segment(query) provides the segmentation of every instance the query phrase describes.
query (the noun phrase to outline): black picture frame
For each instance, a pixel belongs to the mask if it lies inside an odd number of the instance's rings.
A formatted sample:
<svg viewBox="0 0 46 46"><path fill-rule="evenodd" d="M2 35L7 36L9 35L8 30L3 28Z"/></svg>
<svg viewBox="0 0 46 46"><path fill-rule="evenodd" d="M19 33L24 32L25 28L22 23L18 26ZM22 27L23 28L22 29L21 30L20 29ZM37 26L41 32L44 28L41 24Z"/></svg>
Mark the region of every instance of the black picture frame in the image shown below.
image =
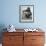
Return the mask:
<svg viewBox="0 0 46 46"><path fill-rule="evenodd" d="M34 5L19 5L19 22L24 23L30 23L34 22Z"/></svg>

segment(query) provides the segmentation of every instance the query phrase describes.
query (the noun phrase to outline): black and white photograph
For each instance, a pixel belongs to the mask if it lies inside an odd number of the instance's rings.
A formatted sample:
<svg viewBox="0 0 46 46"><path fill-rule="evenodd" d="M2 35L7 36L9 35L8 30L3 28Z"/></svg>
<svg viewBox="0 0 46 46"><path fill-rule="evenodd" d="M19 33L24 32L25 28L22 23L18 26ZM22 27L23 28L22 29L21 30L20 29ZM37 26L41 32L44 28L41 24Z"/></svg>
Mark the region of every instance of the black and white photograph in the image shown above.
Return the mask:
<svg viewBox="0 0 46 46"><path fill-rule="evenodd" d="M20 5L19 10L19 15L20 13L19 18L20 22L34 22L34 5Z"/></svg>

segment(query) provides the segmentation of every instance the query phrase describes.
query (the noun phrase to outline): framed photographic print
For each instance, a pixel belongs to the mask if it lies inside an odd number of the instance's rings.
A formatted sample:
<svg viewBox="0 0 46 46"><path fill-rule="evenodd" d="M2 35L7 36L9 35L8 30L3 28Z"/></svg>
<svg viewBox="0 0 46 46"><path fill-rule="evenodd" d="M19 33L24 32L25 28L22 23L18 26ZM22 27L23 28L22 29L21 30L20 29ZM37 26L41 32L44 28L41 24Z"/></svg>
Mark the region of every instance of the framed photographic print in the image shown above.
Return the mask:
<svg viewBox="0 0 46 46"><path fill-rule="evenodd" d="M34 22L34 5L20 5L19 8L19 21L22 22L26 23L29 22Z"/></svg>

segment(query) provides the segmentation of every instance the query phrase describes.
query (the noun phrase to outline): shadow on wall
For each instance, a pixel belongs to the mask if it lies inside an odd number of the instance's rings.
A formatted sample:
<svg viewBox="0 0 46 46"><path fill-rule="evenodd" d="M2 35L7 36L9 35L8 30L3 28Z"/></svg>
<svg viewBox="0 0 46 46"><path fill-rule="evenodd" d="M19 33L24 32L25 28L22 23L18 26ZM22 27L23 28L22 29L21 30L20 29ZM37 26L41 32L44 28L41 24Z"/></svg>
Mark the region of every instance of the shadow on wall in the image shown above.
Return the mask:
<svg viewBox="0 0 46 46"><path fill-rule="evenodd" d="M0 43L2 43L2 40L3 32L7 31L3 29L6 28L4 24L0 24Z"/></svg>

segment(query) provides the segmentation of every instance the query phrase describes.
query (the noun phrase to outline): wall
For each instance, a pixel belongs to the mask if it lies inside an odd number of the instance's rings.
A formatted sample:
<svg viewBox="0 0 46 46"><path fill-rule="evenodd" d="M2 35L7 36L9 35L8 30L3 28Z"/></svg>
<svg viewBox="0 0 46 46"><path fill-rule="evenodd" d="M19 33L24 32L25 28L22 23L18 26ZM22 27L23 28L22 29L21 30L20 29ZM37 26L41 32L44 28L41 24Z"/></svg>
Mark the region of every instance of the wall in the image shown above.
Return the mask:
<svg viewBox="0 0 46 46"><path fill-rule="evenodd" d="M42 0L2 0L0 1L1 3L0 2L1 6L0 5L1 9L0 20L0 26L2 24L6 26L10 24L12 24L17 28L24 28L35 27L39 27L39 25L42 27L46 28L46 22L43 20L46 20L46 12L45 14L46 10L46 5L45 7L46 1L44 0L40 1ZM32 5L33 3L34 7L34 23L20 23L19 20L19 5Z"/></svg>
<svg viewBox="0 0 46 46"><path fill-rule="evenodd" d="M10 24L12 24L16 27L14 28L30 28L28 27L33 28L38 28L36 27L42 28L46 33L46 20L45 22L46 18L46 7L45 3L46 5L46 0L0 0L0 32L2 28L6 27ZM20 23L19 20L19 5L32 5L33 3L34 7L34 23Z"/></svg>

